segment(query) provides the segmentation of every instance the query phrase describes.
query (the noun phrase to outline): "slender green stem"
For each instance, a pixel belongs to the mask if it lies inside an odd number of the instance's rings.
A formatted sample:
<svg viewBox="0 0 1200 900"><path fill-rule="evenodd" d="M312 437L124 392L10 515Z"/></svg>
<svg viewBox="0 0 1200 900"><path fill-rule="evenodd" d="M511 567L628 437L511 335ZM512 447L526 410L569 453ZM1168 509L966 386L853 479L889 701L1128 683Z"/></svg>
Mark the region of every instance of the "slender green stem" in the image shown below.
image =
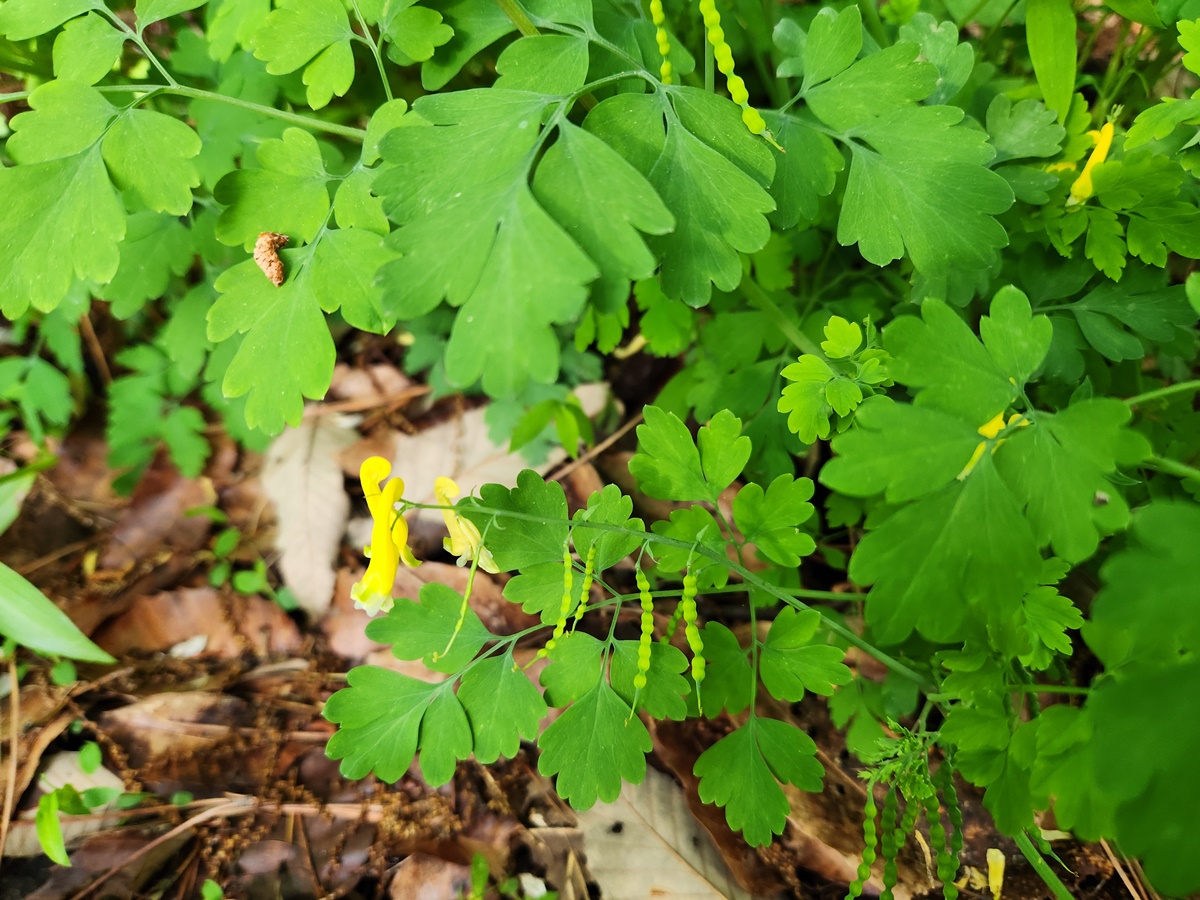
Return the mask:
<svg viewBox="0 0 1200 900"><path fill-rule="evenodd" d="M372 37L366 22L359 8L358 0L352 0L352 4L356 17L363 32L362 40L368 47L376 62L377 68L386 97L389 102L394 99L382 58L379 43Z"/></svg>
<svg viewBox="0 0 1200 900"><path fill-rule="evenodd" d="M1191 393L1200 392L1200 379L1183 382L1142 393L1126 399L1125 401L1127 405L1133 406L1182 393Z"/></svg>
<svg viewBox="0 0 1200 900"><path fill-rule="evenodd" d="M306 128L331 133L354 140L362 141L366 136L365 130L337 124L310 117L297 114L213 92L181 85L176 85L167 88L165 92L189 98L222 103L255 112L262 115L279 119Z"/></svg>
<svg viewBox="0 0 1200 900"><path fill-rule="evenodd" d="M1057 900L1074 900L1071 893L1042 857L1023 830L1014 835L1015 843L1035 871L1054 895Z"/></svg>
<svg viewBox="0 0 1200 900"><path fill-rule="evenodd" d="M532 36L541 33L528 16L515 0L497 0L497 4L504 13L517 28L519 33L523 36Z"/></svg>
<svg viewBox="0 0 1200 900"><path fill-rule="evenodd" d="M1200 481L1200 469L1174 460L1156 456L1152 456L1143 461L1143 465L1154 470L1179 477Z"/></svg>
<svg viewBox="0 0 1200 900"><path fill-rule="evenodd" d="M715 93L715 51L711 41L705 39L705 46L704 77L704 89L710 93Z"/></svg>
<svg viewBox="0 0 1200 900"><path fill-rule="evenodd" d="M766 292L749 277L743 277L738 289L746 298L759 307L771 317L780 331L790 342L804 353L825 357L818 345L802 332Z"/></svg>
<svg viewBox="0 0 1200 900"><path fill-rule="evenodd" d="M152 51L143 39L142 35L127 24L104 4L99 4L94 8L108 19L114 26L125 34L129 40L132 40L142 53L169 84L173 86L177 85L176 80Z"/></svg>
<svg viewBox="0 0 1200 900"><path fill-rule="evenodd" d="M880 17L875 0L858 0L857 4L862 15L864 24L867 30L881 48L887 48L891 43Z"/></svg>
<svg viewBox="0 0 1200 900"><path fill-rule="evenodd" d="M869 654L890 670L915 683L925 693L932 693L936 686L926 677L877 648L832 616L830 612L804 603L786 591L760 577L742 566L729 560L726 555L703 545L649 532L635 531L621 526L598 522L588 522L589 529L627 535L636 535L639 539L652 543L691 551L726 567L741 578L743 583L754 587L787 604L800 609L816 609L825 618L825 626L852 645ZM480 505L471 507L472 512L546 524L562 525L566 520ZM430 504L410 503L407 508L438 510L454 508Z"/></svg>
<svg viewBox="0 0 1200 900"><path fill-rule="evenodd" d="M1116 54L1123 57L1121 70L1108 90L1102 93L1097 104L1096 113L1098 117L1096 124L1101 124L1108 115L1109 108L1114 100L1119 96L1126 83L1136 73L1137 67L1132 64L1137 62L1145 48L1154 37L1154 31L1150 28L1143 28L1132 48L1123 54Z"/></svg>

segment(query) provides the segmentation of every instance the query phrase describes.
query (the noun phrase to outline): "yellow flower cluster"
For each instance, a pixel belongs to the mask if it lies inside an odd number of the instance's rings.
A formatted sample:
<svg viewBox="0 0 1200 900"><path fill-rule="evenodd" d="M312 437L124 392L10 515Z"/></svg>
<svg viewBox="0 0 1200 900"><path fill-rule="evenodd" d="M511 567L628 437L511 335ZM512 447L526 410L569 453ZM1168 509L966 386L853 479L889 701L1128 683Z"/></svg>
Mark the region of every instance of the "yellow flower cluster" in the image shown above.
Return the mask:
<svg viewBox="0 0 1200 900"><path fill-rule="evenodd" d="M372 616L390 611L393 606L392 592L400 563L416 568L419 564L408 545L408 524L395 508L402 496L405 485L401 478L392 478L384 483L391 471L391 465L387 460L377 456L366 459L360 468L360 481L373 521L371 544L363 549L370 561L364 577L352 586L351 595L356 608L362 609ZM483 547L478 527L451 508L444 508L442 514L450 535L444 541L445 549L459 558L459 566L477 557L480 568L495 574L498 569L489 551ZM440 507L453 507L453 498L459 496L460 488L452 479L441 477L435 481L435 496Z"/></svg>
<svg viewBox="0 0 1200 900"><path fill-rule="evenodd" d="M978 444L974 450L972 456L964 468L956 478L963 481L977 465L986 450L987 442L993 440L1005 429L1013 426L1022 427L1030 425L1030 421L1021 414L1013 414L1006 420L1002 411L978 429L978 433L986 439ZM993 455L1006 439L1001 439L992 446Z"/></svg>

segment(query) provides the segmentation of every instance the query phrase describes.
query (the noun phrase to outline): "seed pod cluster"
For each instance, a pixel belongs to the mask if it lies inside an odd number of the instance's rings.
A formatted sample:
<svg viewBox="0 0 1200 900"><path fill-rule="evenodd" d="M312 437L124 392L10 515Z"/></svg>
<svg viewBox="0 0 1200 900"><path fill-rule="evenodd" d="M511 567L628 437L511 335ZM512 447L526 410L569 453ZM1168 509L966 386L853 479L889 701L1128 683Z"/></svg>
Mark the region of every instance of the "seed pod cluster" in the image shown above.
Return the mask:
<svg viewBox="0 0 1200 900"><path fill-rule="evenodd" d="M887 791L881 813L880 830L880 853L884 862L883 877L883 889L880 895L880 900L893 900L894 888L898 881L898 865L897 858L903 837L897 830L899 813L898 800L899 790L892 784Z"/></svg>
<svg viewBox="0 0 1200 900"><path fill-rule="evenodd" d="M564 547L563 558L564 567L563 586L563 592L558 619L551 637L542 648L538 650L535 659L546 657L554 648L565 632L571 608L573 597L573 562L568 541Z"/></svg>
<svg viewBox="0 0 1200 900"><path fill-rule="evenodd" d="M954 881L958 873L959 857L963 842L962 830L963 826L962 812L953 780L953 767L948 760L944 760L934 777L935 782L941 789L948 817L954 830L949 842L943 842L943 846L937 857L937 875L943 886L943 897L947 900L957 900L959 890Z"/></svg>
<svg viewBox="0 0 1200 900"><path fill-rule="evenodd" d="M572 632L579 623L587 611L590 592L594 579L594 569L597 543L592 542L585 559L585 565L581 585L581 591L580 602L576 610L572 624Z"/></svg>
<svg viewBox="0 0 1200 900"><path fill-rule="evenodd" d="M278 287L283 284L285 277L282 261L277 251L289 242L289 238L285 235L272 232L262 232L257 238L253 253L253 258L255 262L273 284Z"/></svg>
<svg viewBox="0 0 1200 900"><path fill-rule="evenodd" d="M672 65L669 58L670 46L670 41L668 33L665 27L665 15L662 0L651 0L649 7L652 21L656 29L656 41L662 60L660 67L660 78L663 84L672 84Z"/></svg>
<svg viewBox="0 0 1200 900"><path fill-rule="evenodd" d="M868 782L864 812L864 821L863 825L864 847L862 860L858 868L856 877L849 885L846 900L853 900L861 895L864 883L870 878L871 868L877 857L877 836L875 818L878 812L873 792L874 784Z"/></svg>

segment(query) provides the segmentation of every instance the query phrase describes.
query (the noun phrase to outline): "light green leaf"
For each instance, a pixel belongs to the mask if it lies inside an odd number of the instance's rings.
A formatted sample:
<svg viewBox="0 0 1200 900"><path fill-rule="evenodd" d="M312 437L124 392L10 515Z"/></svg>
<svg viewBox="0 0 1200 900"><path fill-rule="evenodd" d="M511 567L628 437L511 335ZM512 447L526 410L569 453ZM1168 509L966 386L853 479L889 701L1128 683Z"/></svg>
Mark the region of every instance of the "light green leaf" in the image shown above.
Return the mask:
<svg viewBox="0 0 1200 900"><path fill-rule="evenodd" d="M325 106L332 94L344 95L353 79L353 63L350 42L354 35L346 9L341 0L280 0L279 4L255 33L253 39L255 56L267 63L267 72L277 75L290 73L305 65L304 82L308 87L308 102L314 108Z"/></svg>
<svg viewBox="0 0 1200 900"><path fill-rule="evenodd" d="M1070 108L1075 82L1077 49L1075 16L1070 0L1028 0L1026 7L1026 37L1033 68L1047 106L1055 111L1060 125L1064 123Z"/></svg>
<svg viewBox="0 0 1200 900"><path fill-rule="evenodd" d="M271 0L223 0L214 16L210 11L206 34L212 58L223 63L228 61L236 48L253 49L252 38L266 20L271 11Z"/></svg>
<svg viewBox="0 0 1200 900"><path fill-rule="evenodd" d="M449 42L454 34L453 28L443 22L443 17L439 12L424 6L409 5L401 9L402 3L396 3L381 24L381 29L388 41L387 53L390 59L400 65L410 65L415 62L429 60L437 48Z"/></svg>
<svg viewBox="0 0 1200 900"><path fill-rule="evenodd" d="M119 319L126 319L138 312L147 300L162 297L166 291L172 275L181 276L192 266L194 252L191 233L178 218L155 212L138 212L129 217L124 241L120 245L120 265L111 281L98 295L112 303L112 314Z"/></svg>
<svg viewBox="0 0 1200 900"><path fill-rule="evenodd" d="M500 75L494 86L500 89L530 91L543 94L568 95L582 87L586 78L589 61L589 43L585 38L568 35L536 35L521 38L506 47L496 61L496 71Z"/></svg>
<svg viewBox="0 0 1200 900"><path fill-rule="evenodd" d="M791 228L801 221L811 221L817 218L819 199L830 194L836 185L837 174L845 168L845 159L831 138L794 116L769 112L763 112L764 117L776 140L787 152L777 160L777 174L771 185L771 193L777 204L777 209L770 217L779 228Z"/></svg>
<svg viewBox="0 0 1200 900"><path fill-rule="evenodd" d="M93 147L118 111L95 89L75 82L55 80L38 87L28 99L32 111L16 115L12 121L13 134L5 145L8 152L16 163L27 164L74 156Z"/></svg>
<svg viewBox="0 0 1200 900"><path fill-rule="evenodd" d="M121 114L109 129L102 142L103 155L114 183L127 192L135 202L152 210L178 215L185 215L192 207L191 189L200 185L199 173L191 160L201 151L201 141L197 134L183 122L163 114L147 110L131 109Z"/></svg>
<svg viewBox="0 0 1200 900"><path fill-rule="evenodd" d="M619 796L623 781L639 784L645 776L645 754L653 748L650 736L639 718L631 716L630 708L605 681L600 681L591 691L574 703L542 733L539 742L541 753L537 769L545 776L556 776L557 792L576 809L587 810L598 800L611 802Z"/></svg>
<svg viewBox="0 0 1200 900"><path fill-rule="evenodd" d="M743 470L751 452L750 439L741 435L741 421L724 409L698 432L699 450L687 428L675 415L651 406L644 410L645 424L638 427L639 451L629 462L630 471L638 480L640 488L650 496L660 499L716 501L717 497Z"/></svg>
<svg viewBox="0 0 1200 900"><path fill-rule="evenodd" d="M0 33L13 41L23 41L50 31L69 19L96 8L98 0L9 0L0 7Z"/></svg>
<svg viewBox="0 0 1200 900"><path fill-rule="evenodd" d="M899 40L915 43L920 47L922 58L936 66L939 74L937 85L924 101L929 105L947 104L955 97L967 82L974 67L974 51L969 43L958 41L959 31L953 22L948 21L938 24L934 16L926 12L919 12L899 29Z"/></svg>
<svg viewBox="0 0 1200 900"><path fill-rule="evenodd" d="M675 221L647 180L633 167L603 141L567 122L560 124L557 141L548 150L538 166L532 186L534 195L598 266L601 274L592 291L601 295L596 301L605 310L622 305L628 296L630 281L649 278L658 264L639 232L658 235L671 231Z"/></svg>
<svg viewBox="0 0 1200 900"><path fill-rule="evenodd" d="M486 47L517 28L512 21L497 4L488 0L440 0L439 9L453 31L453 36L440 51L423 63L421 75L422 87L427 91L433 92L442 88L461 70L464 65Z"/></svg>
<svg viewBox="0 0 1200 900"><path fill-rule="evenodd" d="M1014 159L1051 157L1058 153L1066 134L1065 130L1056 120L1055 113L1038 100L1026 99L1014 104L1006 94L1001 93L996 95L989 106L986 115L987 132L996 151L994 164Z"/></svg>
<svg viewBox="0 0 1200 900"><path fill-rule="evenodd" d="M546 703L530 679L517 669L511 653L489 658L474 665L463 675L458 697L468 714L474 737L474 755L481 764L491 764L501 757L513 758L519 751L521 739L532 740L538 733L539 722L547 712Z"/></svg>
<svg viewBox="0 0 1200 900"><path fill-rule="evenodd" d="M644 524L641 519L631 518L634 502L615 485L609 484L589 497L586 509L577 510L574 517L576 524L572 532L576 553L585 558L594 544L595 548L594 571L599 573L615 565L637 549L642 542L641 534L644 530ZM628 529L634 533L626 534L589 528L588 523L600 525L617 526Z"/></svg>
<svg viewBox="0 0 1200 900"><path fill-rule="evenodd" d="M393 608L385 617L373 619L367 626L366 636L381 643L391 644L393 656L402 660L421 659L428 668L438 672L456 673L468 664L487 641L493 637L474 611L468 607L461 629L456 629L463 602L462 596L445 584L430 582L421 587L417 601L401 598L395 600ZM454 641L449 653L444 652Z"/></svg>
<svg viewBox="0 0 1200 900"><path fill-rule="evenodd" d="M373 112L366 129L367 134L363 142L362 165L374 165L380 158L379 145L383 137L394 128L417 124L427 124L417 115L408 116L408 104L402 99L396 99L385 103Z"/></svg>
<svg viewBox="0 0 1200 900"><path fill-rule="evenodd" d="M638 694L634 686L634 678L638 671L638 641L615 641L610 671L610 681L613 688L624 702L632 707L636 693L639 710L644 710L654 718L681 721L687 717L687 704L685 698L691 689L688 681L682 674L689 666L687 658L678 648L660 641L651 642L650 669L646 672L647 684ZM707 684L704 698L708 699Z"/></svg>
<svg viewBox="0 0 1200 900"><path fill-rule="evenodd" d="M1021 663L1036 671L1044 670L1050 666L1057 654L1070 656L1072 652L1072 639L1065 633L1069 630L1079 629L1083 623L1082 615L1069 598L1062 596L1054 587L1040 586L1030 592L1023 601L1022 610L1033 644L1031 651L1020 657Z"/></svg>
<svg viewBox="0 0 1200 900"><path fill-rule="evenodd" d="M281 287L274 286L251 259L219 275L214 287L223 294L208 312L208 338L217 343L239 332L246 335L227 370L221 387L228 398L248 395L245 412L247 424L272 434L281 432L285 424L298 425L303 412L303 398L321 399L330 385L336 353L316 290L311 266L302 265L306 251L282 251L287 279Z"/></svg>
<svg viewBox="0 0 1200 900"><path fill-rule="evenodd" d="M597 685L603 675L605 643L581 631L567 632L558 639L549 656L550 663L539 676L539 681L545 690L545 698L548 704L555 707L564 707L582 698Z"/></svg>
<svg viewBox="0 0 1200 900"><path fill-rule="evenodd" d="M64 657L98 663L115 663L114 659L88 639L65 614L26 579L4 564L0 562L0 633L18 644L43 655Z"/></svg>
<svg viewBox="0 0 1200 900"><path fill-rule="evenodd" d="M1002 373L1020 384L1027 383L1039 368L1049 349L1053 329L1049 318L1040 315L1033 318L1029 301L1023 292L1010 285L1000 289L993 298L989 315L982 318L979 326L982 342Z"/></svg>
<svg viewBox="0 0 1200 900"><path fill-rule="evenodd" d="M397 314L388 305L382 291L375 281L375 275L384 264L396 258L378 234L358 228L343 228L326 232L315 246L312 265L312 286L327 312L336 307L347 322L357 328L379 334L386 334L396 322Z"/></svg>
<svg viewBox="0 0 1200 900"><path fill-rule="evenodd" d="M71 157L34 164L0 168L0 196L5 197L5 213L0 219L0 246L7 248L4 267L0 267L0 311L11 320L20 317L30 305L45 312L54 309L66 296L76 278L105 284L115 275L119 262L118 245L125 232L125 215L111 184L97 147Z"/></svg>
<svg viewBox="0 0 1200 900"><path fill-rule="evenodd" d="M137 28L140 33L150 24L198 7L204 4L208 0L137 0L135 7L135 13L137 20Z"/></svg>
<svg viewBox="0 0 1200 900"><path fill-rule="evenodd" d="M305 69L301 80L307 86L306 98L309 106L314 109L320 109L328 105L333 96L344 96L353 82L355 74L355 65L352 49L349 41L339 41L322 50Z"/></svg>
<svg viewBox="0 0 1200 900"><path fill-rule="evenodd" d="M481 505L562 522L540 522L513 518L503 520L500 527L494 527L488 532L487 543L499 568L503 571L523 569L548 561L561 561L568 534L566 497L559 482L546 482L536 472L525 470L518 475L516 488L510 489L494 484L483 485L480 490ZM482 532L493 514L476 512L470 504L460 503L460 510L475 522Z"/></svg>
<svg viewBox="0 0 1200 900"><path fill-rule="evenodd" d="M359 169L353 172L345 178L337 189L334 201L335 220L340 229L347 229L357 227L384 237L390 233L390 225L383 211L382 200L371 193L371 187L374 177L373 171Z"/></svg>
<svg viewBox="0 0 1200 900"><path fill-rule="evenodd" d="M35 816L35 829L39 844L47 857L53 862L61 866L70 867L72 864L65 848L64 837L58 814L59 810L59 794L57 790L50 790L40 798Z"/></svg>
<svg viewBox="0 0 1200 900"><path fill-rule="evenodd" d="M979 269L988 267L1008 238L1003 227L993 218L1013 204L1013 193L1004 179L984 167L994 153L982 132L957 126L964 114L955 107L923 107L893 110L853 128L852 161L838 227L838 241L845 246L857 242L863 257L879 266L908 254L917 270L926 275L942 274L957 268Z"/></svg>
<svg viewBox="0 0 1200 900"><path fill-rule="evenodd" d="M94 84L110 73L121 53L126 36L114 28L110 22L100 14L93 12L80 18L70 21L55 40L53 50L53 63L56 78L88 85Z"/></svg>
<svg viewBox="0 0 1200 900"><path fill-rule="evenodd" d="M843 318L835 315L830 317L823 330L826 339L821 342L821 350L831 359L842 359L852 356L862 344L863 337L861 326L856 322L850 322Z"/></svg>
<svg viewBox="0 0 1200 900"><path fill-rule="evenodd" d="M815 509L809 501L813 494L813 482L807 478L796 479L784 473L772 481L765 492L757 483L746 484L738 493L733 502L734 522L745 538L770 560L781 566L794 567L800 564L800 557L812 553L816 546L812 537L799 531L796 526L808 520Z"/></svg>
<svg viewBox="0 0 1200 900"><path fill-rule="evenodd" d="M695 763L694 772L699 778L699 796L702 801L724 807L729 827L742 831L746 842L752 846L762 846L770 843L774 835L783 832L791 806L778 782L782 781L810 791L820 791L824 769L815 758L816 747L812 739L795 727L774 719L752 717L748 722L707 749Z"/></svg>
<svg viewBox="0 0 1200 900"><path fill-rule="evenodd" d="M813 640L822 621L820 613L813 609L798 611L790 607L784 607L773 621L766 641L762 645L760 659L760 676L768 691L778 699L796 703L801 700L805 690L824 696L832 696L835 686L849 683L852 677L850 670L843 662L844 653L841 649Z"/></svg>
<svg viewBox="0 0 1200 900"><path fill-rule="evenodd" d="M829 81L805 92L804 99L811 110L827 125L839 131L847 131L866 124L875 117L896 109L906 107L927 97L935 88L938 78L938 69L929 63L916 61L921 48L914 44L901 43L867 56Z"/></svg>
<svg viewBox="0 0 1200 900"><path fill-rule="evenodd" d="M862 48L862 28L861 15L857 7L849 6L839 12L831 8L822 9L813 20L808 32L803 65L804 76L801 90L805 91L839 74L853 63Z"/></svg>
<svg viewBox="0 0 1200 900"><path fill-rule="evenodd" d="M245 168L229 173L217 184L214 194L218 201L226 206L218 219L216 235L222 243L251 249L260 233L270 231L287 235L294 241L312 241L325 222L330 206L324 165L316 139L300 128L288 128L282 138L263 141L258 150L259 169Z"/></svg>
<svg viewBox="0 0 1200 900"><path fill-rule="evenodd" d="M723 709L731 715L736 715L746 709L754 699L754 678L747 655L747 651L741 647L736 636L725 626L717 622L708 622L701 631L706 663L706 674L703 683L703 698L707 715L715 716Z"/></svg>
<svg viewBox="0 0 1200 900"><path fill-rule="evenodd" d="M450 690L438 694L425 713L420 726L420 750L419 763L423 778L428 785L435 788L448 783L453 779L458 761L466 759L471 755L473 744L471 728L465 710L456 696Z"/></svg>

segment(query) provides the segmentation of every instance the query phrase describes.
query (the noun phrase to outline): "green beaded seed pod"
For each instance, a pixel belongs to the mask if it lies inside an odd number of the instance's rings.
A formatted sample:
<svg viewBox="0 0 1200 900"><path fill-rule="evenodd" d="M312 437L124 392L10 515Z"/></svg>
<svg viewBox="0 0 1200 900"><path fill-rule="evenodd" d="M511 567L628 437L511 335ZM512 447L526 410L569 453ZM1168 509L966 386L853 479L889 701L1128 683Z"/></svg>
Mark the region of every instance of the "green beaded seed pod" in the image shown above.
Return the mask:
<svg viewBox="0 0 1200 900"><path fill-rule="evenodd" d="M639 691L646 686L651 661L653 629L653 603L648 580L639 565L635 570L635 578L639 592L641 611L637 672L634 678L635 691Z"/></svg>
<svg viewBox="0 0 1200 900"><path fill-rule="evenodd" d="M552 651L565 632L573 599L573 564L569 542L564 546L563 561L564 565L563 590L559 614L552 636L536 654L535 659L544 658Z"/></svg>
<svg viewBox="0 0 1200 900"><path fill-rule="evenodd" d="M875 818L878 812L873 793L874 783L869 781L866 791L866 799L864 805L864 820L863 825L864 847L862 859L857 871L856 877L849 885L846 900L853 900L861 895L864 883L870 878L871 868L877 857L876 847L877 837Z"/></svg>
<svg viewBox="0 0 1200 900"><path fill-rule="evenodd" d="M898 789L891 784L885 798L881 813L880 832L880 840L881 856L884 861L883 878L883 889L880 895L880 900L893 900L894 888L898 881L898 867L897 858L900 846L896 828L899 815L898 802Z"/></svg>
<svg viewBox="0 0 1200 900"><path fill-rule="evenodd" d="M708 40L714 51L714 59L720 72L726 76L728 90L733 101L742 107L742 121L752 134L761 136L778 149L783 151L767 127L765 121L757 109L750 105L748 92L742 79L734 73L734 62L731 49L725 39L724 32L720 25L721 19L714 0L700 0L699 7L706 30Z"/></svg>
<svg viewBox="0 0 1200 900"><path fill-rule="evenodd" d="M573 632L587 611L590 592L594 579L594 568L597 543L593 542L589 548L585 561L585 566L582 579L580 602L576 610L571 627Z"/></svg>
<svg viewBox="0 0 1200 900"><path fill-rule="evenodd" d="M672 65L669 58L670 48L670 41L668 33L665 28L665 15L662 0L650 0L649 7L652 21L656 29L656 42L662 61L660 68L660 79L663 84L672 84Z"/></svg>
<svg viewBox="0 0 1200 900"><path fill-rule="evenodd" d="M703 642L697 625L698 613L696 603L698 584L696 575L689 572L684 577L682 591L679 605L685 625L685 637L692 652L691 673L696 689L698 712L703 712L700 694L700 686L705 676L705 660L703 654Z"/></svg>

